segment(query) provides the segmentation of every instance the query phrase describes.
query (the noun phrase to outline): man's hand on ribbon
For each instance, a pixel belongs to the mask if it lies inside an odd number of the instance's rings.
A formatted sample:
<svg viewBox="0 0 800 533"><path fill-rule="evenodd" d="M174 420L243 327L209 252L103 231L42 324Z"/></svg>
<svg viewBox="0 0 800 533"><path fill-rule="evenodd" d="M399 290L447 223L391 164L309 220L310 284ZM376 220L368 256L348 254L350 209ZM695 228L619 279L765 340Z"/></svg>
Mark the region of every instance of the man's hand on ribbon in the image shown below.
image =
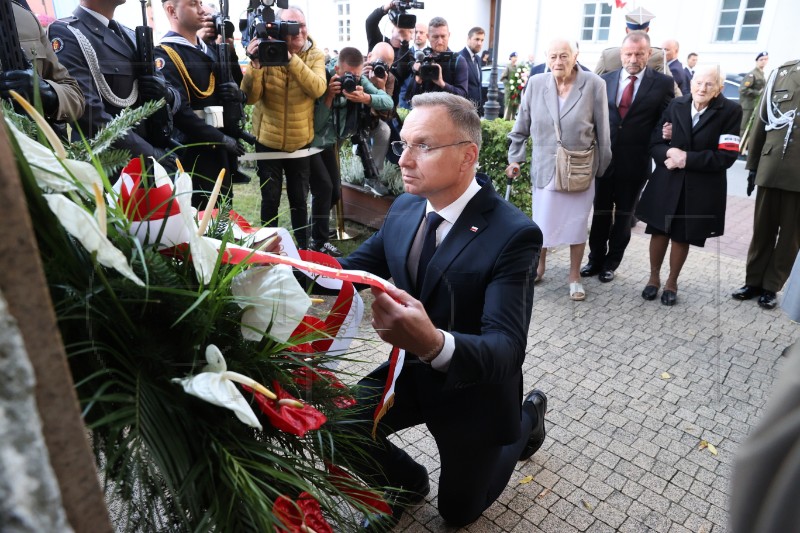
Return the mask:
<svg viewBox="0 0 800 533"><path fill-rule="evenodd" d="M401 348L420 357L424 362L429 362L440 352L444 342L442 335L431 321L421 303L406 292L393 286L387 286L385 291L372 287L372 293L375 299L372 305L373 320L372 325L382 340L396 347Z"/></svg>

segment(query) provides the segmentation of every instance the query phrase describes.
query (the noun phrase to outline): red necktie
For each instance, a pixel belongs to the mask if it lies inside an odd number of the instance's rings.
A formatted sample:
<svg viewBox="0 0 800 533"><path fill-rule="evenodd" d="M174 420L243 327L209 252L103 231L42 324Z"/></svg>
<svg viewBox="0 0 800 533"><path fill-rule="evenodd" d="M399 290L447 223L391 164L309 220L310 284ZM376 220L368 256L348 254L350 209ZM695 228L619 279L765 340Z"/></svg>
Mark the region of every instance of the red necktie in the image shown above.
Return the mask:
<svg viewBox="0 0 800 533"><path fill-rule="evenodd" d="M636 78L638 77L634 76L629 76L629 83L626 87L623 92L618 106L618 110L623 120L628 111L633 99Z"/></svg>

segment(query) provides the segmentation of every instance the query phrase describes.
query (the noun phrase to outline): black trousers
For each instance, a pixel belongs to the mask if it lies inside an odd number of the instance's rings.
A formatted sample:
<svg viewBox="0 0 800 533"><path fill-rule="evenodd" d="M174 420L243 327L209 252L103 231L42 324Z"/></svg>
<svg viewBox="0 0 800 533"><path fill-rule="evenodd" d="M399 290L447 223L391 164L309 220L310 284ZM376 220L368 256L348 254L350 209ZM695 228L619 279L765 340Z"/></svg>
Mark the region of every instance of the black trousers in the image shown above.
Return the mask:
<svg viewBox="0 0 800 533"><path fill-rule="evenodd" d="M782 289L791 271L800 246L800 192L757 186L754 213L753 235L749 247L746 268L746 284L762 288L769 291L778 292Z"/></svg>
<svg viewBox="0 0 800 533"><path fill-rule="evenodd" d="M310 166L311 156L298 158L258 160L257 165L260 184L262 201L261 208L261 225L277 225L284 172L286 177L286 188L290 209L290 216L294 235L298 248L308 248L308 212L307 201L309 190ZM278 151L257 143L256 152L273 152Z"/></svg>
<svg viewBox="0 0 800 533"><path fill-rule="evenodd" d="M635 208L644 185L644 180L628 180L616 179L612 175L595 179L595 188L594 207L589 240L589 262L600 266L605 269L615 270L621 262L631 237L631 221Z"/></svg>
<svg viewBox="0 0 800 533"><path fill-rule="evenodd" d="M311 211L311 239L317 243L327 242L329 238L330 214L331 207L338 201L340 194L340 174L336 156L336 146L331 146L321 152L311 156L310 169Z"/></svg>
<svg viewBox="0 0 800 533"><path fill-rule="evenodd" d="M353 465L360 475L374 486L412 487L420 485L419 479L424 476L424 467L416 462L403 450L389 441L387 436L400 430L425 423L436 442L441 463L438 494L438 507L441 515L450 525L463 526L476 520L497 498L506 487L535 422L523 410L520 425L520 440L508 445L491 444L492 437L472 422L468 413L454 412L449 416L434 415L433 410L441 410L442 402L447 402L442 390L446 375L437 371L415 359L408 359L396 384L394 404L378 425L377 439L373 441L369 436L372 428L374 410L380 399L390 366L384 363L359 382L358 405L360 409L357 423L350 425L350 429L357 432L367 447L366 454L372 460L364 460Z"/></svg>
<svg viewBox="0 0 800 533"><path fill-rule="evenodd" d="M188 146L180 157L185 169L192 175L193 192L192 199L192 206L202 210L206 207L210 194L213 189L218 175L222 168L226 170L219 196L216 207L227 198L228 202L232 202L233 194L231 172L236 162L222 146Z"/></svg>

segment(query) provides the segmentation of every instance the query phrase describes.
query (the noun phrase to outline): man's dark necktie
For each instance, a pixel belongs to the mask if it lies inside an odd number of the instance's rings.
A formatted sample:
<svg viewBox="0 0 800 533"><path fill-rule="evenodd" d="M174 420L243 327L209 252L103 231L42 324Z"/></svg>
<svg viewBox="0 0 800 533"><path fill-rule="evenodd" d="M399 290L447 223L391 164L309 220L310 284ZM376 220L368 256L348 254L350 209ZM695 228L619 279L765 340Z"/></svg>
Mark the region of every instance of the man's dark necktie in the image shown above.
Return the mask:
<svg viewBox="0 0 800 533"><path fill-rule="evenodd" d="M108 28L113 32L129 47L133 48L132 42L129 39L120 25L114 20L110 20L109 23Z"/></svg>
<svg viewBox="0 0 800 533"><path fill-rule="evenodd" d="M628 111L632 103L633 99L636 78L638 77L634 76L628 76L630 81L624 90L622 94L618 108L621 117L624 118Z"/></svg>
<svg viewBox="0 0 800 533"><path fill-rule="evenodd" d="M482 76L481 63L480 57L476 54L474 54L474 62L477 69L478 75L479 80L482 80Z"/></svg>
<svg viewBox="0 0 800 533"><path fill-rule="evenodd" d="M422 250L420 256L418 265L416 285L418 292L422 289L429 263L436 250L436 231L438 226L445 220L435 212L431 211L426 215L426 227Z"/></svg>

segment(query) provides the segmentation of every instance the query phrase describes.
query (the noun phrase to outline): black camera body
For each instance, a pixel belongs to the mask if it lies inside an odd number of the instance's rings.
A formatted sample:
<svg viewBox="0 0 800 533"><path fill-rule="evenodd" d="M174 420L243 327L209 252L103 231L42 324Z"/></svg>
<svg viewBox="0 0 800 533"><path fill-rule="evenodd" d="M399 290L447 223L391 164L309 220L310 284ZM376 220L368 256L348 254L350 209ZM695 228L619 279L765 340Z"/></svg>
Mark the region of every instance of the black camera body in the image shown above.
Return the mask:
<svg viewBox="0 0 800 533"><path fill-rule="evenodd" d="M447 51L435 54L432 49L429 47L423 50L424 57L420 60L419 75L422 81L431 81L439 79L439 68L436 67L437 63L442 69L453 59L453 52Z"/></svg>
<svg viewBox="0 0 800 533"><path fill-rule="evenodd" d="M414 29L416 24L416 15L406 13L408 9L424 9L424 2L403 0L400 0L394 4L388 13L389 19L397 28L408 29Z"/></svg>
<svg viewBox="0 0 800 533"><path fill-rule="evenodd" d="M354 92L359 84L359 79L355 75L350 72L345 72L340 78L341 85L342 91L350 93Z"/></svg>
<svg viewBox="0 0 800 533"><path fill-rule="evenodd" d="M218 12L214 12L211 16L214 25L216 36L224 35L227 39L233 37L235 29L233 22L223 17L222 13Z"/></svg>
<svg viewBox="0 0 800 533"><path fill-rule="evenodd" d="M293 21L276 21L272 6L276 4L280 9L288 9L288 0L250 0L247 12L247 18L240 19L240 30L242 34L242 45L246 47L249 42L254 39L259 39L258 56L259 61L262 66L284 66L288 64L288 47L285 41L288 36L299 35L300 25Z"/></svg>
<svg viewBox="0 0 800 533"><path fill-rule="evenodd" d="M374 76L381 79L385 78L387 73L388 67L384 61L380 59L378 59L370 63Z"/></svg>

